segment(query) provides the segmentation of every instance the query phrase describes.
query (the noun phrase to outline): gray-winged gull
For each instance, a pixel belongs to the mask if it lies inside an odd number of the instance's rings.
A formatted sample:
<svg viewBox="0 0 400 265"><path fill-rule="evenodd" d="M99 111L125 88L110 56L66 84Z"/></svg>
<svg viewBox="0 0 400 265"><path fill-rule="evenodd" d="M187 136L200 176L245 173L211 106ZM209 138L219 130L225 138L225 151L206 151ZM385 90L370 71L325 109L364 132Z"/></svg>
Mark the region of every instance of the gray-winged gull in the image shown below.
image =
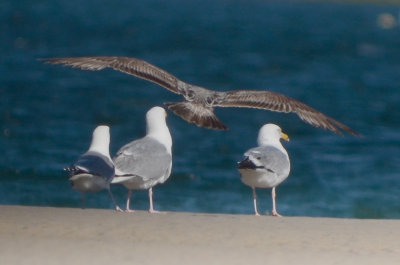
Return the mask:
<svg viewBox="0 0 400 265"><path fill-rule="evenodd" d="M105 68L111 68L155 83L165 88L174 93L182 95L185 100L181 102L165 103L168 108L177 115L189 122L194 123L198 126L214 129L227 129L227 126L218 119L214 113L214 107L238 107L255 108L287 113L294 113L298 115L301 120L316 127L327 129L340 134L342 130L354 135L360 135L347 126L297 100L276 92L261 90L235 90L223 92L211 90L184 82L168 72L145 61L139 59L127 57L117 57L105 56L103 57L82 57L56 58L40 59L48 63L66 65L84 70L101 70Z"/></svg>
<svg viewBox="0 0 400 265"><path fill-rule="evenodd" d="M118 183L122 184L128 189L128 193L126 207L126 211L131 212L130 205L130 199L132 190L149 189L149 212L156 212L153 207L152 191L152 187L160 183L164 183L170 176L172 165L172 139L166 121L166 111L160 107L152 107L146 114L146 136L142 138L129 143L121 147L113 159L116 169L115 177L112 183Z"/></svg>
<svg viewBox="0 0 400 265"><path fill-rule="evenodd" d="M84 203L84 192L97 192L103 189L107 189L110 196L114 204L116 210L121 211L121 210L116 203L110 189L110 184L114 176L115 168L113 163L109 154L110 134L109 126L102 125L95 128L93 132L91 144L87 152L86 152L79 157L76 162L66 169L70 174L70 180L73 188L81 192L82 194L82 200Z"/></svg>
<svg viewBox="0 0 400 265"><path fill-rule="evenodd" d="M280 127L274 124L266 124L260 129L258 137L258 147L251 148L244 153L245 159L238 163L238 169L241 175L241 179L243 183L251 187L253 192L253 198L255 215L259 215L257 208L257 203L256 188L272 188L271 192L273 205L272 214L274 216L280 216L276 210L275 195L275 188L288 177L290 170L290 161L287 152L282 145L280 141L281 138L288 141L289 137L284 133L282 131Z"/></svg>

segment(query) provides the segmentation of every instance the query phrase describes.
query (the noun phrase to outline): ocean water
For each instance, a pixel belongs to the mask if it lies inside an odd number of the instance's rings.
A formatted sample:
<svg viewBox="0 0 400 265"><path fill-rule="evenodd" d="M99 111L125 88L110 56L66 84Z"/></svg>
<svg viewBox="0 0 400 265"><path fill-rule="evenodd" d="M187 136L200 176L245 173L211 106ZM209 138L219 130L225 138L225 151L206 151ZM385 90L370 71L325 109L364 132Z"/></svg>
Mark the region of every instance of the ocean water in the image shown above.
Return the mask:
<svg viewBox="0 0 400 265"><path fill-rule="evenodd" d="M46 57L101 55L115 55L141 58L165 69L185 81L217 90L248 89L268 89L294 97L342 122L364 135L360 138L348 135L340 136L305 124L293 114L283 114L260 110L225 108L216 109L216 113L230 129L226 131L216 131L199 128L170 113L167 120L173 139L173 172L168 182L154 188L155 208L159 210L253 214L251 189L241 183L236 166L244 151L255 145L259 128L266 123L278 123L292 140L285 144L291 158L292 168L289 178L277 188L277 206L280 213L287 216L315 216L369 218L400 218L400 6L353 3L321 3L278 1L193 0L143 1L79 1L21 0L0 2L0 196L0 204L36 205L62 207L81 207L80 194L72 189L63 170L88 148L92 131L99 123L111 126L111 155L129 141L143 136L145 132L144 116L147 110L166 101L177 101L181 98L154 84L111 70L92 72L45 64L36 59ZM87 195L86 208L113 208L106 191ZM148 209L147 191L138 191L133 194L132 207L138 209ZM269 212L271 208L270 190L258 190L260 212ZM119 205L124 206L127 192L123 186L111 186Z"/></svg>

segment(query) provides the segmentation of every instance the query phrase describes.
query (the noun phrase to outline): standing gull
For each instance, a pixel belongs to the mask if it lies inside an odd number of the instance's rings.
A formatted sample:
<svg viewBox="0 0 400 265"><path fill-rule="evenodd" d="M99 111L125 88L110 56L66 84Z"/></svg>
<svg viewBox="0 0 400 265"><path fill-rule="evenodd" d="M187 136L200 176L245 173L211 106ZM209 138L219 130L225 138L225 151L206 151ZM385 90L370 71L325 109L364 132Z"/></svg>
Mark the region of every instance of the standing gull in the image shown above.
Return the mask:
<svg viewBox="0 0 400 265"><path fill-rule="evenodd" d="M280 112L297 114L301 120L316 127L330 130L341 135L342 130L354 135L360 135L345 125L297 100L276 92L257 90L235 90L223 92L211 90L184 82L168 72L145 61L139 59L127 57L113 57L106 56L102 57L83 57L55 58L41 59L48 63L66 65L84 70L101 70L105 68L111 68L155 83L166 88L172 92L183 96L185 101L164 103L168 108L177 115L187 121L206 128L224 130L229 128L214 115L214 107L242 107L263 109Z"/></svg>
<svg viewBox="0 0 400 265"><path fill-rule="evenodd" d="M97 192L103 189L107 189L117 211L121 211L121 210L116 203L110 189L110 184L114 176L115 168L109 154L110 134L108 126L101 125L95 128L92 137L92 141L88 151L79 157L76 162L71 165L70 167L65 169L70 173L70 180L73 188L81 192L82 194L82 200L84 203L84 192Z"/></svg>
<svg viewBox="0 0 400 265"><path fill-rule="evenodd" d="M280 127L274 124L266 124L260 129L258 137L258 147L251 148L244 153L245 159L238 163L238 169L241 175L241 179L243 183L251 187L253 192L253 198L255 215L259 216L257 208L257 203L256 188L272 188L271 192L273 205L272 214L274 216L280 216L276 210L275 195L275 188L288 177L290 170L290 161L287 152L280 142L281 138L287 141L289 140L289 136L282 132Z"/></svg>
<svg viewBox="0 0 400 265"><path fill-rule="evenodd" d="M172 139L166 123L166 111L160 107L154 107L147 112L146 117L147 132L145 137L126 144L121 148L113 159L116 167L116 174L112 183L121 183L128 189L128 193L126 207L126 212L133 212L130 208L130 198L133 190L144 189L149 189L149 212L156 212L153 207L152 191L152 187L160 183L164 183L170 176L172 164Z"/></svg>

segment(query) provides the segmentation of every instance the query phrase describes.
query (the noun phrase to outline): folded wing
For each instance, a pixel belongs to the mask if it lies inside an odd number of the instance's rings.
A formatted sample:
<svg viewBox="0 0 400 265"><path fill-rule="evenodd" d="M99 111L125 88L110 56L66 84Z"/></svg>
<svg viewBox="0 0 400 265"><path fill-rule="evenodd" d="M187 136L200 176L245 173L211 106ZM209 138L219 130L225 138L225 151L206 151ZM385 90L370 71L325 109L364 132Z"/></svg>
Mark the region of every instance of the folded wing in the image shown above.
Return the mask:
<svg viewBox="0 0 400 265"><path fill-rule="evenodd" d="M172 158L163 145L154 139L145 136L144 138L134 141L122 147L113 159L116 169L116 178L126 176L124 177L136 176L142 178L143 180L158 179L165 175L171 167Z"/></svg>

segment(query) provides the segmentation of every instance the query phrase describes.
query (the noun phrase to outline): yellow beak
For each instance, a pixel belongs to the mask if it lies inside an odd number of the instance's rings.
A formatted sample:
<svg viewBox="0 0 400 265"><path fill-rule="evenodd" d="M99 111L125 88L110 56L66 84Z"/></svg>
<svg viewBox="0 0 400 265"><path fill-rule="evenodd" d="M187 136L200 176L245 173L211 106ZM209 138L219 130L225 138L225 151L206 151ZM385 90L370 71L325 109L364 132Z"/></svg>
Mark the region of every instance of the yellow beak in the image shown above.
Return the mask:
<svg viewBox="0 0 400 265"><path fill-rule="evenodd" d="M288 135L282 132L281 138L286 141L289 141L290 140Z"/></svg>

